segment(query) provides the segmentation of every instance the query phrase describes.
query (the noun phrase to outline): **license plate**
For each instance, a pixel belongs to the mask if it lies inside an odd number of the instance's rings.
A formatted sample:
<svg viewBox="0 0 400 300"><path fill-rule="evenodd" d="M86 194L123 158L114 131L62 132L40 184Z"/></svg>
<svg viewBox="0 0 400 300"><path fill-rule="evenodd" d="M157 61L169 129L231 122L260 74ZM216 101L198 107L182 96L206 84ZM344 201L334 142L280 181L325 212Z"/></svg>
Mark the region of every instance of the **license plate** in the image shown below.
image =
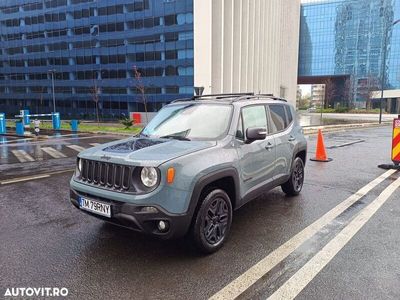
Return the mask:
<svg viewBox="0 0 400 300"><path fill-rule="evenodd" d="M111 207L109 204L105 204L97 201L81 197L80 197L79 201L80 207L81 209L92 212L96 214L111 218Z"/></svg>

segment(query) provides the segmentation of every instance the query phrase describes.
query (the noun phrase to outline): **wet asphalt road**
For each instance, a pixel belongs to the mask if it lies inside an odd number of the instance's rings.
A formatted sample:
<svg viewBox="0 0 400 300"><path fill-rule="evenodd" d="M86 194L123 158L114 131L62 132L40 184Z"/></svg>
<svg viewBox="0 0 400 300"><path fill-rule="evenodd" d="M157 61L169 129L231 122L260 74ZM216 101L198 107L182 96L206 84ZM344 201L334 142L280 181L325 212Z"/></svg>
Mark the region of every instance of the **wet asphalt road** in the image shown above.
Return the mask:
<svg viewBox="0 0 400 300"><path fill-rule="evenodd" d="M376 165L390 162L391 127L371 129L334 133L325 136L329 156L333 158L332 162L324 164L307 161L305 186L301 195L293 198L285 197L278 187L235 212L230 239L219 252L209 256L198 255L187 240L161 241L140 235L134 232L103 223L80 212L70 204L68 185L72 172L53 175L48 178L12 184L0 185L0 296L9 287L67 287L70 299L205 299L211 296L291 238L372 180L385 172ZM383 206L349 242L298 295L297 299L400 299L400 189L394 192ZM240 299L265 299L281 286L345 227L394 180L400 177L399 173L394 173L305 243L239 296ZM19 170L25 170L24 175L35 174L35 165L43 172L67 169L74 165L74 157L1 166L1 180L15 178ZM310 137L308 155L312 157L315 147L315 137ZM359 142L348 146L339 146L355 141Z"/></svg>

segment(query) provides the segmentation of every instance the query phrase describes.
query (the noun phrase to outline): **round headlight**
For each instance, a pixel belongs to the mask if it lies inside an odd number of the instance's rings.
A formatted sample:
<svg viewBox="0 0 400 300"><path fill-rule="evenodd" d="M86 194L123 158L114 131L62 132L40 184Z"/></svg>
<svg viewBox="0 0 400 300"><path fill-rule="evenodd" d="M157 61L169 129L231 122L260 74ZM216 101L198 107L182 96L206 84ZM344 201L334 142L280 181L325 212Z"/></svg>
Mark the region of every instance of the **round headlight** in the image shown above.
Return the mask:
<svg viewBox="0 0 400 300"><path fill-rule="evenodd" d="M141 180L142 182L145 186L150 188L153 187L157 184L158 180L158 175L157 170L153 167L143 167L143 169L141 171Z"/></svg>
<svg viewBox="0 0 400 300"><path fill-rule="evenodd" d="M82 170L82 159L78 159L78 163L77 166L79 172L83 171Z"/></svg>

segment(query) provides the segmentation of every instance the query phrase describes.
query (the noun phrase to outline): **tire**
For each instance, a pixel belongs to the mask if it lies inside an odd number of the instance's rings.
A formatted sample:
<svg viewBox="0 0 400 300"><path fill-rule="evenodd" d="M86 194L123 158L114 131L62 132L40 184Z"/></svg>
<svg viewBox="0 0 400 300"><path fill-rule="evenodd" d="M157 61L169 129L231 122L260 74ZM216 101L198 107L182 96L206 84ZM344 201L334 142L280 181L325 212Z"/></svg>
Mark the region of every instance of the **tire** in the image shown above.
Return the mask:
<svg viewBox="0 0 400 300"><path fill-rule="evenodd" d="M289 196L295 196L301 193L304 181L304 163L302 159L298 157L297 156L293 162L291 174L289 180L281 186L283 192Z"/></svg>
<svg viewBox="0 0 400 300"><path fill-rule="evenodd" d="M201 200L201 204L195 216L194 223L191 230L191 237L197 249L203 253L208 254L215 252L221 248L226 240L229 234L232 221L232 205L229 197L226 192L220 189L212 189L205 194Z"/></svg>

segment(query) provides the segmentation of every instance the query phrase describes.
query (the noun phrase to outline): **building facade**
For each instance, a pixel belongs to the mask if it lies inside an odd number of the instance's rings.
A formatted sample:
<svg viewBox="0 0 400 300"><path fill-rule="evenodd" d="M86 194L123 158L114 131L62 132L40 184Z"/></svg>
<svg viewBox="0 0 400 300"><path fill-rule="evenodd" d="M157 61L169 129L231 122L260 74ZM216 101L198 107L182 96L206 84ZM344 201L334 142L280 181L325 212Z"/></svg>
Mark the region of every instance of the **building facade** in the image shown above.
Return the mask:
<svg viewBox="0 0 400 300"><path fill-rule="evenodd" d="M377 92L381 87L382 77L385 91L384 97L389 99L388 103L393 110L397 110L396 104L400 95L400 25L391 25L400 18L400 1L396 0L316 0L314 1L307 1L301 5L301 20L299 66L299 82L322 84L329 80L335 83L335 101L345 105L349 104L359 107L364 107L380 96ZM387 60L384 65L385 55Z"/></svg>
<svg viewBox="0 0 400 300"><path fill-rule="evenodd" d="M310 106L313 107L320 107L325 101L325 85L323 84L314 84L312 85L311 86L311 93Z"/></svg>
<svg viewBox="0 0 400 300"><path fill-rule="evenodd" d="M26 108L36 113L45 113L53 110L53 90L57 109L64 117L94 117L96 104L103 118L115 118L132 111L142 111L146 102L148 111L155 111L172 100L193 95L193 86L203 86L206 93L254 91L288 97L295 102L300 6L299 0L279 1L245 0L4 0L0 4L0 111L10 113ZM292 17L289 23L283 16L289 12Z"/></svg>
<svg viewBox="0 0 400 300"><path fill-rule="evenodd" d="M296 103L298 54L300 0L196 0L195 5L195 86L204 86L206 93L252 92L269 93L286 98L294 104Z"/></svg>

